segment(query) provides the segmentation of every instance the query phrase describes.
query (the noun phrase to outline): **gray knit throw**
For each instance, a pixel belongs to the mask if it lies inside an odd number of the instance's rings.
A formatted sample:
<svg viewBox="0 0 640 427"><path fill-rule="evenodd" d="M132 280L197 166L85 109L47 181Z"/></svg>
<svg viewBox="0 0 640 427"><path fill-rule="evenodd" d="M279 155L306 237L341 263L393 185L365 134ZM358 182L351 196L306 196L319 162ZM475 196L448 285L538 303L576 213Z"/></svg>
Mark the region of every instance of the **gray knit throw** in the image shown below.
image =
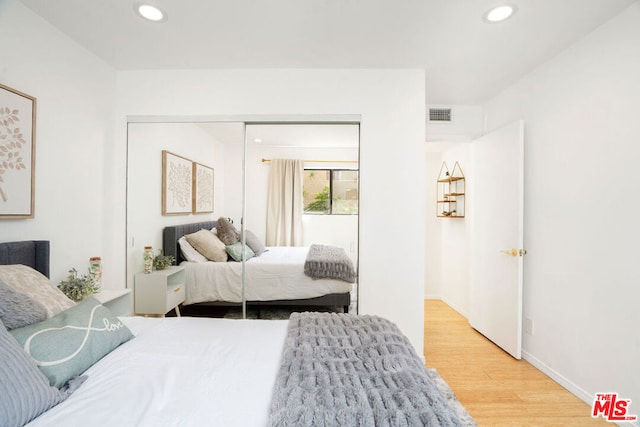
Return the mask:
<svg viewBox="0 0 640 427"><path fill-rule="evenodd" d="M461 421L438 388L408 340L391 321L374 316L327 313L292 313L279 373L276 379L268 426L462 426Z"/></svg>
<svg viewBox="0 0 640 427"><path fill-rule="evenodd" d="M339 247L315 244L311 244L305 261L304 270L305 274L315 279L329 278L342 280L350 283L354 283L356 279L355 269L351 260L344 249Z"/></svg>

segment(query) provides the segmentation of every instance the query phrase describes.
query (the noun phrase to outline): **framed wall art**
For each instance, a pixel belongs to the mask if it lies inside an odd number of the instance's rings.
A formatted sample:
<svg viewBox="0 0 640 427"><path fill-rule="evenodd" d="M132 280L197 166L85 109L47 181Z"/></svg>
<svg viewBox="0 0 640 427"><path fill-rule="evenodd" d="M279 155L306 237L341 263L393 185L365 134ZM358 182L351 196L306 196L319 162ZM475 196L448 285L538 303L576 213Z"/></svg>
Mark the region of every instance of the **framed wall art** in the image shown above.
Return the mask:
<svg viewBox="0 0 640 427"><path fill-rule="evenodd" d="M188 214L192 213L192 192L193 170L192 161L163 149L162 154L162 215L171 215Z"/></svg>
<svg viewBox="0 0 640 427"><path fill-rule="evenodd" d="M193 213L196 214L213 212L214 208L214 169L193 161Z"/></svg>
<svg viewBox="0 0 640 427"><path fill-rule="evenodd" d="M4 85L0 84L0 219L34 218L35 156L36 104L36 98L28 95Z"/></svg>

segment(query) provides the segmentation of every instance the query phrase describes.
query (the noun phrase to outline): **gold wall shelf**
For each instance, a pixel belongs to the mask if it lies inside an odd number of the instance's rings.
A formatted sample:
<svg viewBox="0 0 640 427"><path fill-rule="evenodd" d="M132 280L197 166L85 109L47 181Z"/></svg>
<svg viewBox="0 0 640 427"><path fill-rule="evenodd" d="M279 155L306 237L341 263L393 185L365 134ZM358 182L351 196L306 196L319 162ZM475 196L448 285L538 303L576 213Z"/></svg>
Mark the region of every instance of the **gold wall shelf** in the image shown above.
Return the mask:
<svg viewBox="0 0 640 427"><path fill-rule="evenodd" d="M448 166L443 162L438 176L437 183L436 212L436 216L440 218L465 218L465 176L458 162L455 162L453 169L449 171Z"/></svg>

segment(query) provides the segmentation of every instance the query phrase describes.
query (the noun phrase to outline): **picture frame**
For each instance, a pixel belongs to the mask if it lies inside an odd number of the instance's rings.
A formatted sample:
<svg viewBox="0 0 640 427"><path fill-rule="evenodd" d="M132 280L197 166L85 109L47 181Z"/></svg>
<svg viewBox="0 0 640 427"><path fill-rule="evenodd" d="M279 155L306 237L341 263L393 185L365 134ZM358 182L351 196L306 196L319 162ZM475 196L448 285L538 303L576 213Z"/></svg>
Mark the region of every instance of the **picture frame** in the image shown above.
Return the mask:
<svg viewBox="0 0 640 427"><path fill-rule="evenodd" d="M35 218L35 144L37 99L33 97L0 83L0 219L18 219Z"/></svg>
<svg viewBox="0 0 640 427"><path fill-rule="evenodd" d="M192 214L192 194L193 170L192 161L186 158L163 149L162 154L162 215L171 215Z"/></svg>
<svg viewBox="0 0 640 427"><path fill-rule="evenodd" d="M214 212L214 169L210 167L193 161L193 201L192 210L193 214L210 213Z"/></svg>

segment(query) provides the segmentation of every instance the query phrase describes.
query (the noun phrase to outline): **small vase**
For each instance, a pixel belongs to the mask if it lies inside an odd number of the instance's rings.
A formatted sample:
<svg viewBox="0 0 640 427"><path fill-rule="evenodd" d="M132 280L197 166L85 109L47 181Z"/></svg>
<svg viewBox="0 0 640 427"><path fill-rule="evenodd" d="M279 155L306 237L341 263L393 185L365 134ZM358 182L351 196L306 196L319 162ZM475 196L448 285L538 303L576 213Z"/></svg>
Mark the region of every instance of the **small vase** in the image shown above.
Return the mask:
<svg viewBox="0 0 640 427"><path fill-rule="evenodd" d="M144 273L147 274L151 273L152 271L153 264L154 254L153 250L151 246L145 246L144 249L143 257L144 263Z"/></svg>
<svg viewBox="0 0 640 427"><path fill-rule="evenodd" d="M94 288L98 289L101 287L102 273L102 268L101 257L91 257L89 260L90 265L89 266L89 274L93 283Z"/></svg>

